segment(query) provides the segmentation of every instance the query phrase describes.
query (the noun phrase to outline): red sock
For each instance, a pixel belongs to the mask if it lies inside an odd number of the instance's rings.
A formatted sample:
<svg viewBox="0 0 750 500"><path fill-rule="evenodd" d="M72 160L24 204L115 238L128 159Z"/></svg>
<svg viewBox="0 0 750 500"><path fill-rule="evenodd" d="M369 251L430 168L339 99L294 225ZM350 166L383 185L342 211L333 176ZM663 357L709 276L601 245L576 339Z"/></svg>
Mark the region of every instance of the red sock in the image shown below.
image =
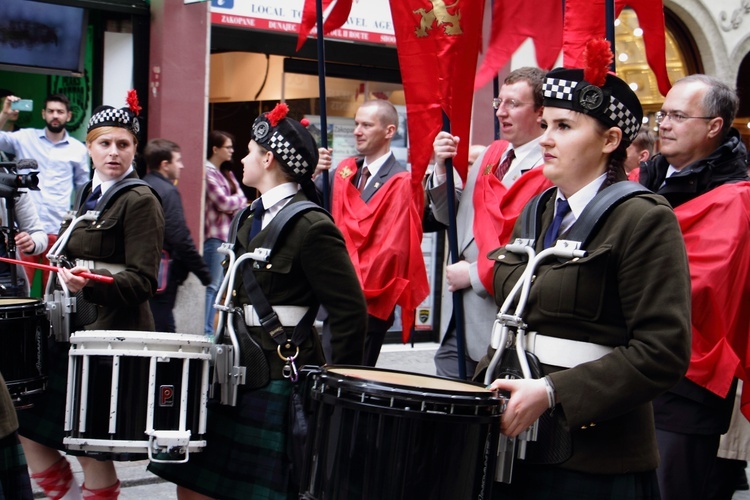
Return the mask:
<svg viewBox="0 0 750 500"><path fill-rule="evenodd" d="M31 476L42 489L47 497L53 500L60 500L74 484L77 487L74 480L72 471L69 463L65 457L61 457L59 461L54 464L44 471L37 473L32 473Z"/></svg>
<svg viewBox="0 0 750 500"><path fill-rule="evenodd" d="M82 486L83 498L85 500L114 500L118 499L120 492L120 482L119 480L109 487L93 490L87 488L85 484Z"/></svg>

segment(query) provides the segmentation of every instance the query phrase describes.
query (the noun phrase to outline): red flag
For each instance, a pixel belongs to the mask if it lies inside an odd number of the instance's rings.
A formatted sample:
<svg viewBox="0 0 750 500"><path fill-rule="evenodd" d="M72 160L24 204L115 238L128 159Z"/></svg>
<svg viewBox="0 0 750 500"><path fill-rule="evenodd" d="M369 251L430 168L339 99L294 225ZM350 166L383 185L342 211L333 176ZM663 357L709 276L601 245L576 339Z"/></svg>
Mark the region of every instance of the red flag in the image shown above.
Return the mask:
<svg viewBox="0 0 750 500"><path fill-rule="evenodd" d="M734 377L744 380L741 402L742 413L750 420L750 289L750 182L723 185L674 209L684 236L689 261L692 293L692 347L691 358L686 377L721 397L726 397Z"/></svg>
<svg viewBox="0 0 750 500"><path fill-rule="evenodd" d="M424 174L433 154L433 140L442 127L443 110L451 121L451 133L462 138L453 165L462 178L466 179L473 93L473 78L481 45L481 30L484 2L475 0L453 0L448 6L444 0L389 0L395 29L398 55L406 101L412 174L415 196L420 191Z"/></svg>
<svg viewBox="0 0 750 500"><path fill-rule="evenodd" d="M537 63L540 68L549 69L554 65L562 47L563 31L563 16L561 0L494 0L490 41L476 78L475 85L476 90L488 83L511 58L513 54L527 38L532 38L535 47Z"/></svg>
<svg viewBox="0 0 750 500"><path fill-rule="evenodd" d="M336 170L334 186L332 215L344 237L347 249L359 278L367 301L369 314L383 320L387 320L397 304L402 308L402 340L407 343L414 320L416 307L428 296L429 288L421 246L422 231L421 224L421 211L413 200L410 174L405 172L392 176L366 204L362 199L360 193L350 180L357 172L357 165L352 157L340 163Z"/></svg>
<svg viewBox="0 0 750 500"><path fill-rule="evenodd" d="M352 0L322 0L322 8L324 12L329 7L331 3L335 1L334 5L328 16L324 21L324 26L323 33L326 34L341 27L347 21L352 5ZM303 8L302 17L296 50L299 51L304 44L317 21L316 4L316 0L305 0Z"/></svg>
<svg viewBox="0 0 750 500"><path fill-rule="evenodd" d="M563 40L564 67L583 67L582 55L586 42L593 38L604 38L606 29L605 24L605 0L566 0ZM635 11L642 29L647 59L649 65L656 75L659 90L662 95L666 95L671 87L666 66L665 43L665 31L663 5L661 0L616 0L615 16L619 16L624 7L629 6Z"/></svg>

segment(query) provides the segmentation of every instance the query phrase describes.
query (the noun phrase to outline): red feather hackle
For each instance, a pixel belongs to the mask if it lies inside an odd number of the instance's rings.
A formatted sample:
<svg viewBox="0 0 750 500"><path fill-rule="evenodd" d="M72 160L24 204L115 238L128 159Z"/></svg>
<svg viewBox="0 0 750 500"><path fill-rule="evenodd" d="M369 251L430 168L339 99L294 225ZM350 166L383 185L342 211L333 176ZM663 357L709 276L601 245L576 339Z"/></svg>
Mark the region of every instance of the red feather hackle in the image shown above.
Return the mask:
<svg viewBox="0 0 750 500"><path fill-rule="evenodd" d="M587 42L584 54L584 80L598 87L602 87L606 81L606 76L610 69L611 64L614 58L610 48L610 43L605 39L592 39Z"/></svg>
<svg viewBox="0 0 750 500"><path fill-rule="evenodd" d="M128 90L126 101L130 109L137 117L142 109L140 105L139 107L139 102L137 94L135 89Z"/></svg>
<svg viewBox="0 0 750 500"><path fill-rule="evenodd" d="M284 103L278 103L272 111L267 114L267 118L271 124L274 128L278 123L278 122L286 117L289 110L288 106Z"/></svg>

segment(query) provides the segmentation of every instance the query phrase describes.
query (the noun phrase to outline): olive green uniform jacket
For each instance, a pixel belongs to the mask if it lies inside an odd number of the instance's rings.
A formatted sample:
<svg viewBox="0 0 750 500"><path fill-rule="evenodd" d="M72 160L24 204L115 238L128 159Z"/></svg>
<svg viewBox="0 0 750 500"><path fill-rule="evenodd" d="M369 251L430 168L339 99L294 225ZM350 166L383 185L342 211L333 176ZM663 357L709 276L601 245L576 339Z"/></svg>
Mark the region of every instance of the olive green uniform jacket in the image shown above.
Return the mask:
<svg viewBox="0 0 750 500"><path fill-rule="evenodd" d="M148 301L157 288L157 276L164 237L164 217L160 202L149 186L136 186L128 188L117 196L94 222L80 222L73 231L64 251L67 259L89 259L104 263L101 268L92 269L93 273L114 276L114 284L90 281L84 289L84 299L97 305L98 319L85 328L99 330L128 330L153 331L154 324ZM125 265L124 271L113 273L103 268L107 263ZM128 178L138 178L134 171ZM67 228L67 223L62 226L62 232Z"/></svg>
<svg viewBox="0 0 750 500"><path fill-rule="evenodd" d="M269 262L256 265L250 260L245 265L253 265L257 281L271 306L284 305L303 306L317 309L321 304L328 311L332 334L333 364L361 364L367 327L367 312L365 298L345 246L343 236L327 214L320 211L308 211L297 216L290 221L277 242ZM284 363L276 353L278 344L260 327L251 327L250 334L263 348L270 365L272 379L280 379ZM295 361L298 368L307 364L324 365L325 359L318 334L313 327L301 346L299 356ZM251 216L241 222L234 248L237 257L262 245L269 228L265 228L248 243L252 222ZM233 294L235 306L250 303L242 278L242 267L237 272ZM298 192L282 211L306 198L302 192ZM286 328L287 333L290 337L294 328Z"/></svg>
<svg viewBox="0 0 750 500"><path fill-rule="evenodd" d="M656 396L672 387L687 370L690 352L690 287L688 265L684 244L675 215L662 196L648 194L631 198L615 208L587 247L588 256L567 261L549 260L537 269L524 314L530 330L544 335L616 347L614 351L597 360L568 369L544 366L557 391L557 411L562 411L566 426L572 434L573 456L560 467L583 472L613 474L655 470L659 463L651 402ZM500 250L494 252L496 303L501 304L525 267L526 258ZM543 236L551 223L555 199L553 195L545 208L542 219L541 236L537 237L536 252L542 251ZM520 223L515 225L513 238L519 236Z"/></svg>

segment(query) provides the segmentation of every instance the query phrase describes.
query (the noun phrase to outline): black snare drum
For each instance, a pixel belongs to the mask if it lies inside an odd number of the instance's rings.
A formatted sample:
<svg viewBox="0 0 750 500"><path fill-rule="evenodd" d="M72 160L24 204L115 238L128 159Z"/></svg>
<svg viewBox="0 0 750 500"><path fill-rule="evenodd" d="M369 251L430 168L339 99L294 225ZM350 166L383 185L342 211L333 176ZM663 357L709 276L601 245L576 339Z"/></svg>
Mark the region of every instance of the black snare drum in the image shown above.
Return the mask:
<svg viewBox="0 0 750 500"><path fill-rule="evenodd" d="M489 498L492 486L501 412L499 401L491 392L480 386L453 380L401 372L355 367L329 367L311 375L312 418L307 443L307 456L301 490L305 499L408 499L427 498L435 500Z"/></svg>
<svg viewBox="0 0 750 500"><path fill-rule="evenodd" d="M0 298L0 334L2 338L2 347L0 347L0 368L15 406L19 408L27 408L33 405L33 396L45 390L47 381L46 358L46 345L50 330L44 303L40 299L30 298Z"/></svg>
<svg viewBox="0 0 750 500"><path fill-rule="evenodd" d="M71 344L67 391L64 444L68 449L83 451L92 456L115 459L140 459L145 453L152 461L187 462L190 452L201 451L205 446L206 417L211 341L203 335L154 332L89 330L75 332L70 339Z"/></svg>

